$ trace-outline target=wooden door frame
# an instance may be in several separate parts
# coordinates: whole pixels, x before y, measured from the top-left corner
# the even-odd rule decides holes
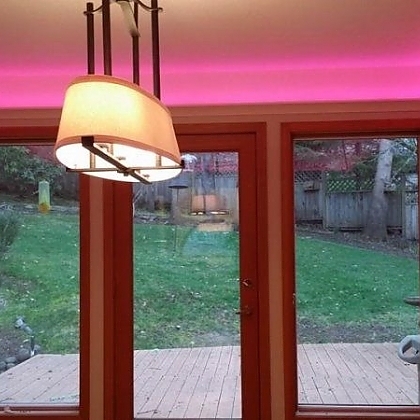
[[[281,200],[281,215],[282,231],[281,235],[282,253],[282,271],[283,315],[284,347],[283,360],[285,368],[284,376],[285,380],[285,412],[287,420],[298,419],[306,420],[315,419],[341,420],[348,419],[362,419],[371,418],[377,420],[382,420],[394,418],[411,419],[420,419],[419,407],[414,406],[396,407],[384,406],[342,406],[316,405],[299,405],[297,386],[298,380],[297,365],[295,287],[295,239],[294,216],[294,180],[293,157],[293,140],[298,139],[312,139],[321,138],[330,139],[344,137],[366,137],[379,138],[384,136],[415,137],[420,138],[420,119],[398,119],[394,120],[376,120],[305,122],[291,122],[282,124],[280,133],[281,141],[280,149],[281,173],[280,192]]]
[[[239,171],[246,171],[247,176],[242,176],[239,172],[240,206],[240,220],[241,252],[245,252],[247,256],[243,260],[244,270],[250,274],[251,280],[256,281],[257,293],[241,286],[241,296],[244,304],[256,308],[255,313],[249,318],[244,314],[241,324],[247,332],[241,336],[245,357],[242,357],[242,402],[247,406],[243,410],[243,420],[270,420],[271,414],[269,324],[268,259],[267,239],[268,235],[267,208],[266,145],[266,123],[212,123],[210,124],[178,124],[175,128],[181,151],[195,152],[216,151],[237,151],[239,155]],[[252,208],[245,209],[245,203],[251,203]],[[247,329],[246,324],[251,323],[255,319],[255,323]]]

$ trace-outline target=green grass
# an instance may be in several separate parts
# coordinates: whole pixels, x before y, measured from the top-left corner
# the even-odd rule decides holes
[[[415,308],[404,303],[402,298],[419,294],[418,262],[411,259],[346,245],[303,237],[298,239],[296,248],[297,278],[297,302],[299,317],[311,320],[314,324],[325,325],[340,324],[367,326],[378,325],[411,333],[417,329],[417,312]]]
[[[78,347],[78,319],[79,315],[78,284],[79,277],[78,248],[78,217],[73,215],[51,215],[34,214],[23,215],[18,237],[5,257],[0,263],[0,295],[6,303],[5,307],[0,310],[0,327],[8,329],[14,324],[16,316],[24,316],[28,324],[36,333],[37,342],[46,350],[53,352],[75,351]],[[26,338],[22,331],[22,338]]]
[[[134,291],[135,311],[135,348],[160,348],[195,345],[228,344],[238,340],[238,316],[234,313],[238,306],[238,234],[234,232],[200,232],[191,227],[176,227],[168,225],[136,224],[135,229],[135,287]],[[413,260],[349,246],[301,237],[297,243],[297,300],[300,319],[308,319],[321,325],[382,325],[400,329],[408,334],[416,329],[416,310],[402,302],[405,296],[418,294],[418,263]],[[36,333],[36,340],[46,352],[74,352],[78,350],[78,216],[52,213],[47,215],[23,214],[18,238],[0,264],[0,331],[12,328],[16,316],[23,316]]]
[[[175,227],[168,225],[140,225],[135,225],[135,300],[135,347],[140,348],[155,348],[196,345],[206,345],[223,342],[236,342],[238,331],[238,316],[234,313],[238,306],[238,268],[237,257],[238,237],[236,232],[222,233],[198,232],[191,228]],[[17,239],[4,260],[0,262],[0,298],[6,302],[6,306],[0,309],[0,330],[12,327],[16,316],[24,316],[28,324],[36,333],[36,340],[46,352],[73,352],[78,350],[78,217],[73,215],[50,214],[46,215],[32,214],[23,216],[21,228]]]
[[[238,237],[235,232],[199,232],[192,228],[164,226],[137,225],[135,231],[135,277],[136,281],[135,292],[135,332],[137,348],[159,348],[195,345],[209,345],[213,342],[226,341],[235,342],[238,331],[238,316],[234,313],[238,306],[238,266],[237,259]]]

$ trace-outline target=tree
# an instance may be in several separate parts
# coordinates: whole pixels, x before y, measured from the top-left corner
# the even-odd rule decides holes
[[[371,203],[369,209],[367,221],[364,232],[369,237],[380,240],[387,240],[387,210],[388,208],[385,194],[386,186],[390,183],[391,179],[393,155],[392,141],[389,139],[381,139],[379,142],[379,148],[373,189],[372,194]]]
[[[49,161],[41,158],[33,154],[25,146],[7,146],[5,147],[0,147],[0,189],[11,193],[15,193],[23,196],[32,194],[37,191],[39,181],[46,180],[50,183],[55,193],[60,187],[56,181],[62,175],[64,168]]]
[[[214,173],[214,158],[213,153],[203,153],[201,157],[202,159],[202,168],[201,183],[203,194],[205,195],[216,194],[216,189]]]
[[[21,224],[21,220],[19,216],[16,212],[11,209],[1,209],[0,212],[0,259],[3,258],[6,253],[17,237],[18,235]]]

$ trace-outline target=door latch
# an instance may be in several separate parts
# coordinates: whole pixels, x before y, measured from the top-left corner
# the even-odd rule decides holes
[[[247,305],[243,306],[243,307],[236,311],[236,314],[241,315],[247,315],[247,316],[252,314],[252,309]]]
[[[241,284],[246,287],[252,287],[252,283],[250,279],[243,279],[242,281],[241,279]]]

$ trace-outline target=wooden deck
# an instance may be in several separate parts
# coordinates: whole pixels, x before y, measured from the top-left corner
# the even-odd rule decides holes
[[[135,361],[135,417],[140,418],[241,418],[241,394],[240,390],[239,347],[220,347],[162,350],[149,352],[145,355],[141,352],[136,352]]]
[[[241,418],[240,362],[239,347],[218,347],[135,351],[135,418]],[[364,404],[413,405],[418,403],[417,367],[406,364],[397,357],[397,344],[337,344],[306,344],[298,346],[299,392],[299,402],[305,404]],[[78,355],[38,355],[33,358],[0,375],[0,404],[39,403],[75,404],[78,400]]]
[[[397,344],[391,343],[371,343],[367,344],[359,343],[336,343],[332,344],[306,344],[298,346],[299,403],[314,404],[397,405],[418,405],[418,382],[417,367],[404,362],[397,355]]]

